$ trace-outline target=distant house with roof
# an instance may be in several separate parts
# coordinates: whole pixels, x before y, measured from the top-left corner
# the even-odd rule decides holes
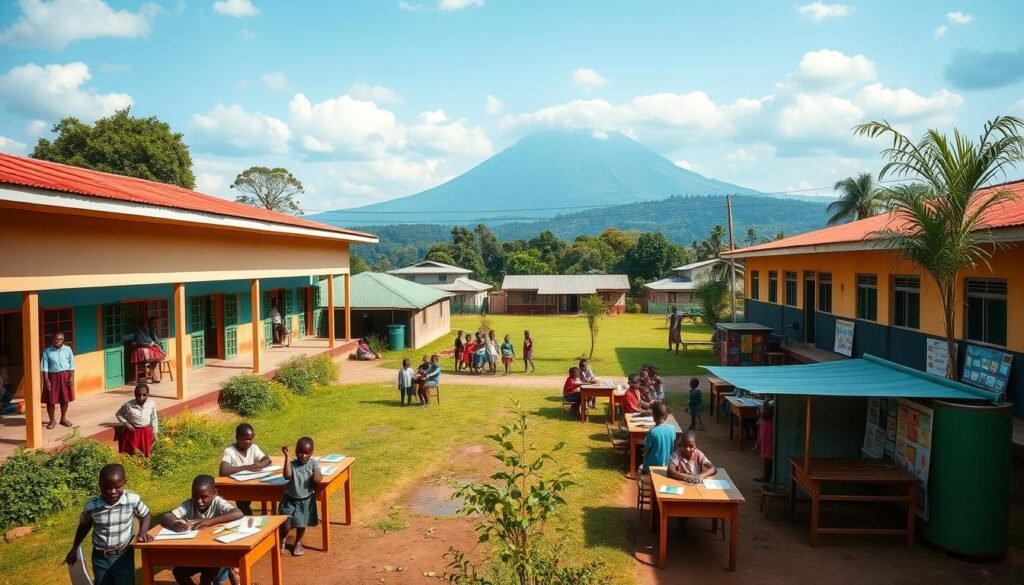
[[[389,271],[389,274],[414,282],[451,293],[452,310],[458,312],[477,312],[485,305],[488,292],[493,289],[492,285],[469,278],[473,271],[456,266],[432,260],[425,260],[405,267]]]
[[[583,275],[506,275],[503,281],[502,288],[506,296],[506,312],[510,314],[578,314],[582,297],[598,294],[613,313],[624,313],[626,306],[626,295],[629,289],[628,277],[624,275],[604,275],[587,274]]]
[[[419,349],[451,330],[451,293],[414,282],[385,273],[364,272],[351,277],[351,307],[347,306],[345,299],[336,299],[336,304],[351,313],[351,333],[354,338],[362,338],[372,334],[388,336],[387,325],[404,324],[406,348]],[[342,309],[337,309],[336,327],[345,327]]]
[[[699,277],[715,270],[722,270],[725,274],[729,273],[729,262],[716,258],[692,263],[674,268],[671,275],[656,281],[645,284],[647,307],[647,313],[663,313],[674,305],[680,308],[689,305],[695,305],[694,288]],[[737,278],[736,285],[738,293],[743,291],[744,274],[742,265],[737,263]]]

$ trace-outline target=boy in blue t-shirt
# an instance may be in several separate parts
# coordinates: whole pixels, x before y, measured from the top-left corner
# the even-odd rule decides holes
[[[645,439],[645,452],[642,474],[650,474],[650,466],[667,466],[676,443],[676,428],[666,422],[668,415],[667,406],[662,402],[655,402],[652,406],[652,414],[656,426],[649,431]]]

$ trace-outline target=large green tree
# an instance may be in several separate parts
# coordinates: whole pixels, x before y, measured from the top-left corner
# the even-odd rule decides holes
[[[508,256],[506,262],[506,270],[508,274],[520,275],[533,274],[555,274],[554,268],[549,264],[541,259],[539,250],[531,249],[526,251],[513,253]]]
[[[831,215],[827,222],[829,226],[854,220],[864,219],[878,214],[885,207],[885,192],[877,187],[871,173],[862,173],[855,177],[848,177],[835,183],[834,190],[839,192],[839,198],[828,206],[826,210]]]
[[[366,261],[358,255],[352,254],[350,258],[350,273],[353,275],[369,271],[369,267]]]
[[[662,233],[644,233],[639,236],[637,245],[630,249],[621,262],[621,266],[630,278],[641,277],[647,282],[662,277],[684,259],[681,255],[683,250],[669,242]]]
[[[504,274],[505,254],[502,247],[493,231],[484,224],[478,224],[474,230],[479,252],[485,267],[488,275],[492,281],[499,281]]]
[[[982,264],[987,265],[997,244],[990,230],[984,227],[984,221],[998,205],[1014,196],[1005,188],[983,189],[1006,176],[1006,172],[1024,159],[1024,121],[1014,117],[997,117],[985,124],[980,136],[974,141],[955,128],[951,137],[936,130],[929,130],[916,143],[886,122],[872,122],[855,127],[855,134],[872,138],[882,137],[892,142],[882,153],[888,160],[878,177],[892,176],[916,179],[927,187],[927,197],[921,188],[910,186],[890,190],[890,202],[895,222],[875,235],[878,246],[894,250],[904,259],[918,266],[933,279],[939,291],[948,350],[947,377],[957,379],[957,345],[955,341],[956,310],[958,306],[957,291],[961,274]]]
[[[235,189],[243,194],[237,197],[235,201],[277,212],[295,215],[301,215],[302,211],[295,197],[304,191],[303,184],[286,169],[281,167],[271,168],[259,166],[255,166],[247,169],[238,175],[230,188]]]
[[[173,132],[169,125],[154,117],[138,118],[130,116],[130,107],[100,119],[91,125],[72,117],[64,118],[51,128],[58,136],[52,140],[40,137],[31,154],[33,158],[61,163],[94,170],[172,184],[191,190],[195,185],[190,152],[180,133]]]
[[[600,239],[611,247],[615,253],[620,258],[624,257],[637,244],[640,233],[633,231],[623,231],[617,228],[609,227],[604,230],[598,237]]]
[[[619,259],[614,250],[604,241],[598,237],[582,235],[566,248],[559,262],[558,267],[559,272],[563,274],[579,274],[594,270],[605,273],[611,272]]]
[[[541,232],[538,236],[529,240],[529,248],[539,251],[540,259],[551,266],[556,266],[561,258],[567,245],[565,241],[559,238],[552,231],[546,230]]]

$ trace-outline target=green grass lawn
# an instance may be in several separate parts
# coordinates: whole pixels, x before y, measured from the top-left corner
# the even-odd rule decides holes
[[[568,444],[557,456],[560,463],[573,473],[579,483],[568,492],[568,504],[547,532],[567,546],[567,557],[581,562],[602,559],[615,583],[633,583],[636,572],[628,529],[631,510],[613,505],[623,486],[622,461],[610,448],[603,424],[594,422],[585,426],[562,416],[558,397],[544,389],[497,389],[492,387],[448,386],[442,406],[423,409],[398,407],[396,391],[388,383],[328,388],[294,403],[282,411],[253,419],[257,432],[257,443],[270,454],[278,453],[282,444],[294,445],[295,438],[305,433],[315,437],[317,453],[340,452],[357,457],[353,471],[356,523],[373,526],[385,514],[391,498],[433,477],[466,445],[492,445],[484,436],[496,431],[498,425],[511,419],[513,398],[531,414],[532,440],[543,450],[564,439]],[[0,547],[4,568],[0,575],[0,584],[63,583],[66,573],[61,564],[73,535],[82,502],[77,503],[39,524],[31,536]],[[192,476],[215,471],[220,454],[210,453],[204,459],[191,462],[170,477],[151,479],[146,472],[129,472],[128,488],[140,493],[156,518],[187,497]],[[227,444],[232,441],[234,421],[211,423]],[[390,529],[402,530],[402,522],[396,522]]]
[[[686,357],[667,353],[668,330],[664,317],[639,314],[625,314],[605,317],[601,320],[591,365],[599,375],[620,377],[639,370],[641,364],[650,363],[657,365],[662,375],[680,375],[705,373],[697,366],[711,363],[710,348],[691,349]],[[563,374],[581,357],[586,357],[590,349],[590,335],[585,318],[578,316],[534,316],[490,315],[489,319],[500,343],[504,335],[509,334],[520,358],[524,331],[529,330],[534,341],[534,361],[538,374]],[[452,350],[455,333],[458,329],[475,332],[480,326],[481,316],[456,315],[452,317],[452,332],[421,349],[384,353],[384,366],[399,368],[403,357],[411,357],[414,367],[419,363],[422,355]],[[710,340],[711,330],[707,326],[686,324],[683,330],[683,340],[706,341]],[[442,358],[442,366],[449,372],[452,367],[452,357]],[[512,367],[515,372],[522,373],[524,364],[518,358]]]

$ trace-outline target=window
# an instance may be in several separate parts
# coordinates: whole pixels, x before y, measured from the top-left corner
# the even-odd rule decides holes
[[[678,296],[676,292],[669,292],[668,294],[667,292],[667,297],[668,303],[673,303],[673,304],[677,302],[677,298]]]
[[[759,300],[759,271],[755,271],[751,271],[750,298],[754,300]]]
[[[53,335],[57,332],[64,333],[65,343],[74,350],[74,333],[73,312],[73,308],[56,308],[42,310],[42,342],[44,347],[49,345]]]
[[[820,312],[832,313],[832,273],[819,273],[818,278],[818,308]]]
[[[785,304],[789,306],[797,306],[797,295],[798,287],[797,272],[785,272]]]
[[[239,298],[237,294],[226,294],[224,297],[224,326],[233,326],[238,324],[238,314]]]
[[[893,321],[891,325],[913,329],[919,329],[920,325],[920,278],[915,276],[895,276],[893,282]]]
[[[861,275],[857,275],[857,303],[856,318],[871,321],[877,321],[877,275],[871,274],[865,274]]]
[[[523,300],[524,304],[534,304],[536,301],[536,294],[532,292],[523,292]]]
[[[438,274],[437,277],[437,282],[441,283],[445,283],[447,279],[445,274]]]
[[[1007,284],[1006,280],[984,279],[967,279],[966,339],[1003,346],[1007,344]]]
[[[778,303],[778,275],[777,271],[769,271],[768,290],[768,301],[771,303]]]
[[[155,317],[157,320],[155,324],[155,330],[153,333],[156,337],[163,338],[169,336],[169,318],[168,301],[165,299],[157,299],[155,300],[149,300],[145,301],[145,305],[147,324],[149,319]]]

